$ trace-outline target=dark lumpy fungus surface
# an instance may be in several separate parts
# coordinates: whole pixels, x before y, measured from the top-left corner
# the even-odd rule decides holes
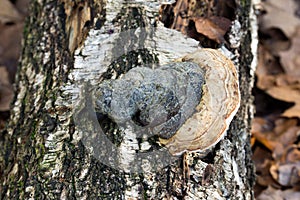
[[[204,72],[196,63],[190,62],[178,62],[164,65],[156,69],[152,69],[145,67],[137,67],[129,71],[120,78],[115,80],[104,80],[95,91],[95,107],[96,112],[107,116],[116,123],[121,126],[130,125],[137,131],[148,132],[148,134],[157,135],[162,138],[167,139],[171,137],[180,127],[195,111],[196,106],[200,103],[202,92],[202,87],[204,83]]]

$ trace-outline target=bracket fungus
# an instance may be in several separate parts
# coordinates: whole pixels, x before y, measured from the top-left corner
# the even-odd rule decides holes
[[[202,89],[203,91],[202,97],[200,102],[196,108],[196,112],[183,124],[172,138],[166,140],[160,138],[160,142],[166,146],[171,154],[176,155],[180,154],[185,151],[203,151],[213,146],[223,138],[232,120],[239,108],[240,104],[240,95],[237,72],[233,63],[221,53],[219,51],[212,49],[202,49],[186,56],[180,60],[183,61],[188,61],[197,63],[205,72],[205,83]]]
[[[239,107],[240,101],[240,96],[237,73],[235,67],[232,62],[217,50],[209,49],[201,49],[178,60],[178,61],[161,66],[156,69],[152,69],[145,67],[139,67],[132,69],[120,78],[115,80],[104,80],[95,90],[95,108],[96,112],[106,115],[112,120],[119,125],[129,125],[135,129],[140,137],[147,132],[147,136],[158,135],[160,143],[166,146],[172,155],[179,155],[185,151],[202,151],[214,145],[222,138]]]

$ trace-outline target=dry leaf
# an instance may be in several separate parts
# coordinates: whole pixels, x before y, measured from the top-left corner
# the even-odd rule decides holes
[[[253,136],[265,147],[262,150],[261,145],[255,149],[253,159],[255,162],[258,174],[259,174],[258,178],[257,183],[262,186],[267,186],[275,183],[273,181],[269,176],[269,168],[273,179],[277,181],[282,186],[293,186],[297,184],[300,179],[298,177],[298,173],[300,168],[298,169],[300,161],[300,153],[296,145],[293,144],[297,142],[300,127],[297,126],[298,120],[294,119],[278,118],[273,125],[267,120],[263,118],[254,118],[251,131]],[[266,152],[266,148],[269,149],[269,152]],[[272,157],[270,156],[272,152]]]
[[[296,142],[298,135],[299,130],[300,132],[300,127],[297,126],[298,120],[296,119],[291,119],[279,118],[274,122],[276,123],[272,124],[267,120],[263,118],[255,117],[252,122],[252,126],[251,131],[252,135],[262,144],[267,148],[272,151],[273,151],[273,155],[275,158],[281,156],[283,153],[283,149]]]
[[[291,189],[282,191],[280,190],[274,189],[273,187],[269,186],[266,190],[261,193],[256,199],[259,200],[299,200],[300,198],[300,193],[299,191],[295,191]]]
[[[207,18],[201,17],[197,18],[193,18],[193,20],[194,20],[197,32],[202,34],[215,41],[219,43],[223,43],[225,41],[224,36],[230,27],[231,23],[232,22],[228,19],[223,17],[214,16]]]
[[[11,84],[9,82],[8,73],[5,67],[0,67],[0,111],[6,111],[10,109],[10,104],[13,97],[13,88]]]
[[[264,134],[260,132],[252,132],[253,135],[257,140],[258,141],[268,149],[271,151],[275,151],[275,148],[280,148],[282,151],[283,147],[280,143],[279,143],[275,141],[272,141],[268,136],[272,135],[272,132],[265,132]]]
[[[294,85],[299,85],[300,87],[300,79],[299,79],[295,77],[284,74],[281,74],[277,76],[276,79],[276,85],[279,86],[289,86],[293,87],[293,85],[296,86]]]
[[[273,179],[270,174],[269,171],[270,165],[271,167],[273,163],[272,158],[270,151],[269,151],[264,148],[258,147],[257,149],[256,147],[253,153],[253,160],[255,163],[256,169],[257,175],[258,173],[257,179],[257,183],[262,186],[267,186],[270,184],[277,184]]]
[[[286,36],[290,38],[295,32],[297,27],[300,26],[300,21],[295,14],[297,7],[297,5],[295,1],[291,0],[285,1],[287,0],[267,0],[262,3],[263,8],[266,10],[267,14],[263,15],[263,16],[260,21],[261,28],[267,30],[265,29],[277,27],[281,29],[286,35]]]
[[[9,0],[0,0],[0,22],[4,23],[15,22],[20,21],[22,18],[22,16],[14,6]]]
[[[297,145],[291,145],[289,149],[288,147],[285,157],[285,161],[288,162],[300,161],[300,150]]]
[[[300,108],[300,89],[296,87],[297,88],[293,88],[290,86],[277,86],[279,87],[274,87],[267,90],[266,92],[270,95],[275,98],[283,101],[295,103],[295,106],[292,107],[287,110],[283,113],[283,116],[290,117],[300,117],[299,106]]]
[[[290,41],[282,31],[281,29],[277,28],[272,28],[262,31],[261,29],[260,33],[261,31],[260,41],[263,46],[275,56],[279,56],[279,52],[281,51],[285,51],[291,46],[291,42]]]
[[[274,98],[284,101],[288,102],[295,103],[295,105],[284,112],[282,116],[289,117],[296,117],[300,116],[300,104],[299,106],[300,98],[299,100],[300,94],[300,81],[298,77],[292,76],[288,74],[284,74],[281,68],[277,59],[264,47],[260,46],[259,49],[259,59],[258,66],[256,71],[257,79],[257,87],[263,90],[267,90],[265,91]],[[300,73],[295,69],[294,68],[295,73],[291,71],[291,74],[295,74]],[[297,57],[299,57],[295,51],[294,53],[289,53]],[[299,68],[300,67],[295,66],[295,68]]]
[[[285,134],[290,128],[295,127],[296,127],[297,123],[298,123],[297,119],[291,119],[279,118],[275,120],[275,124],[274,131],[276,135],[276,137],[282,134]],[[285,142],[283,141],[280,139],[281,142]],[[292,144],[294,142],[293,140]]]
[[[267,186],[271,185],[275,186],[279,188],[289,186],[287,187],[295,186],[299,185],[300,181],[300,152],[296,144],[300,130],[297,119],[278,118],[273,125],[270,121],[263,118],[254,118],[251,131],[254,137],[262,144],[271,151],[266,151],[266,148],[262,148],[259,145],[254,151],[253,159],[256,165],[258,175],[256,188],[263,186]],[[265,193],[261,199],[265,199],[269,196],[275,198],[271,195]],[[274,180],[277,182],[276,184]],[[271,179],[270,174],[272,177]]]
[[[300,104],[297,104],[287,110],[281,115],[285,117],[291,117],[289,118],[297,116],[299,117],[300,113],[299,115],[300,111]]]
[[[18,60],[20,54],[21,48],[21,41],[23,29],[23,23],[16,23],[16,24],[3,27],[3,28],[0,32],[0,60],[1,64],[8,60]]]
[[[188,19],[189,13],[188,15],[189,9],[188,10],[189,6],[190,6],[188,0],[177,0],[176,3],[170,4],[162,4],[159,11],[159,20],[163,22],[165,26],[166,27],[174,29],[180,31],[185,34],[186,34],[186,29],[189,23],[189,17]]]
[[[293,186],[300,183],[300,161],[296,162],[279,165],[275,165],[271,166],[270,171],[270,172],[272,176],[277,182],[283,186]]]
[[[280,52],[279,54],[281,57],[281,63],[286,73],[291,76],[300,78],[300,27],[298,27],[296,33],[291,39],[292,43],[291,48],[287,51]],[[300,22],[300,19],[298,19],[299,20]]]
[[[273,161],[269,160],[266,159],[262,166],[255,165],[257,166],[262,169],[260,170],[256,168],[256,169],[259,174],[257,177],[257,183],[260,185],[265,187],[269,185],[279,185],[275,181],[270,174],[271,173],[267,170],[269,169],[272,162]],[[260,153],[265,153],[262,151],[260,151]]]
[[[270,88],[275,86],[276,80],[277,75],[282,74],[282,70],[279,61],[273,56],[269,50],[260,45],[258,50],[259,52],[258,53],[259,57],[258,64],[256,71],[257,78],[257,87],[263,90]]]
[[[29,6],[30,0],[16,0],[15,2],[14,0],[15,7],[25,16],[27,16],[29,13],[28,14],[29,10]]]
[[[299,1],[291,0],[287,1],[283,0],[265,0],[260,4],[265,8],[266,14],[261,16],[260,25],[260,35],[259,60],[256,73],[257,77],[257,87],[261,89],[274,98],[288,103],[272,107],[264,107],[269,109],[268,114],[261,118],[254,120],[251,131],[256,140],[254,147],[254,154],[253,158],[256,163],[258,177],[255,189],[256,195],[260,193],[257,197],[258,200],[273,199],[284,200],[282,199],[296,200],[300,199],[300,192],[295,190],[300,188],[300,161],[299,140],[300,126],[299,128],[300,106],[300,55],[300,36]],[[271,116],[279,115],[275,113],[279,106],[281,108],[280,112],[282,117],[275,119]],[[262,101],[255,101],[260,105],[266,103]],[[287,186],[294,189],[285,190]],[[292,104],[295,104],[291,107],[287,107]],[[265,190],[265,186],[270,186],[266,189]],[[256,162],[259,158],[260,162]]]

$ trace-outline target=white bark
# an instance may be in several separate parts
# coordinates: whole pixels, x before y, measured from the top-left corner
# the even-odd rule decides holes
[[[117,147],[111,147],[121,153],[112,152],[103,156],[101,145],[112,141],[103,139],[95,146],[85,144],[93,144],[93,139],[84,143],[85,132],[79,127],[75,117],[81,108],[80,95],[101,83],[103,74],[112,68],[109,66],[117,60],[128,59],[128,52],[146,50],[149,56],[146,60],[140,51],[137,61],[132,67],[147,65],[157,67],[152,61],[158,61],[161,66],[198,49],[198,42],[174,30],[167,29],[157,21],[159,6],[163,1],[134,1],[108,0],[101,5],[100,0],[94,3],[105,7],[104,24],[99,30],[91,29],[82,46],[75,51],[74,66],[67,56],[68,45],[59,46],[56,38],[64,39],[61,16],[56,15],[62,7],[53,3],[35,2],[35,17],[30,18],[32,26],[25,36],[28,43],[32,40],[35,46],[25,47],[22,63],[17,84],[18,94],[16,98],[8,131],[6,144],[1,156],[8,152],[11,160],[7,159],[1,168],[5,167],[0,190],[1,197],[10,199],[14,198],[39,199],[48,198],[59,199],[103,199],[107,198],[116,199],[253,199],[252,187],[254,178],[250,152],[249,135],[250,120],[253,114],[251,94],[257,40],[250,37],[256,37],[255,18],[251,10],[252,35],[249,35],[249,1],[238,13],[230,34],[231,49],[221,48],[225,55],[233,60],[239,72],[242,95],[241,107],[230,127],[226,137],[221,141],[208,157],[201,161],[201,155],[194,153],[188,153],[185,158],[187,162],[185,167],[182,166],[182,157],[161,169],[159,163],[149,162],[151,156],[143,160],[139,173],[128,173],[131,169],[130,161],[136,158],[135,150],[146,151],[152,146],[148,141],[139,143],[131,129],[110,127],[108,136],[116,138]],[[117,158],[117,165],[109,166],[98,158],[116,159],[114,155],[122,155]],[[83,116],[88,128],[93,127],[93,122],[89,120],[93,113],[89,111]],[[120,66],[112,74],[112,79],[126,71]],[[132,10],[139,12],[140,18],[129,19]],[[118,135],[123,135],[122,140],[118,141]],[[185,169],[189,169],[189,178],[187,175]],[[35,89],[35,93],[29,92]]]

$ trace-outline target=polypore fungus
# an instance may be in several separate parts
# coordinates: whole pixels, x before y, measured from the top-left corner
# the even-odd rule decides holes
[[[96,112],[106,115],[115,122],[120,125],[128,124],[144,134],[146,132],[158,135],[160,143],[166,146],[172,155],[178,155],[185,151],[199,151],[207,149],[217,143],[224,135],[232,119],[238,110],[240,101],[240,96],[237,73],[234,64],[217,50],[209,49],[202,49],[188,55],[176,62],[165,65],[153,70],[145,67],[139,67],[132,69],[122,77],[116,80],[109,80],[103,81],[95,91],[96,100],[95,105]]]
[[[211,49],[202,49],[186,56],[181,60],[185,62],[188,61],[197,63],[205,72],[205,84],[203,87],[203,92],[201,100],[196,108],[196,112],[181,126],[173,137],[169,139],[160,139],[160,142],[166,146],[171,154],[177,155],[185,151],[202,151],[214,145],[222,139],[238,109],[240,104],[240,95],[237,72],[235,67],[232,62],[221,53],[219,51]]]
[[[146,67],[139,67],[132,69],[119,79],[115,80],[107,80],[101,83],[95,92],[96,102],[96,112],[106,115],[116,123],[121,126],[128,125],[132,126],[136,131],[143,132],[148,132],[147,136],[158,134],[160,138],[168,139],[173,136],[178,129],[195,111],[196,107],[200,101],[202,92],[202,86],[204,83],[204,72],[196,63],[188,62],[175,62],[160,67],[154,70]]]

